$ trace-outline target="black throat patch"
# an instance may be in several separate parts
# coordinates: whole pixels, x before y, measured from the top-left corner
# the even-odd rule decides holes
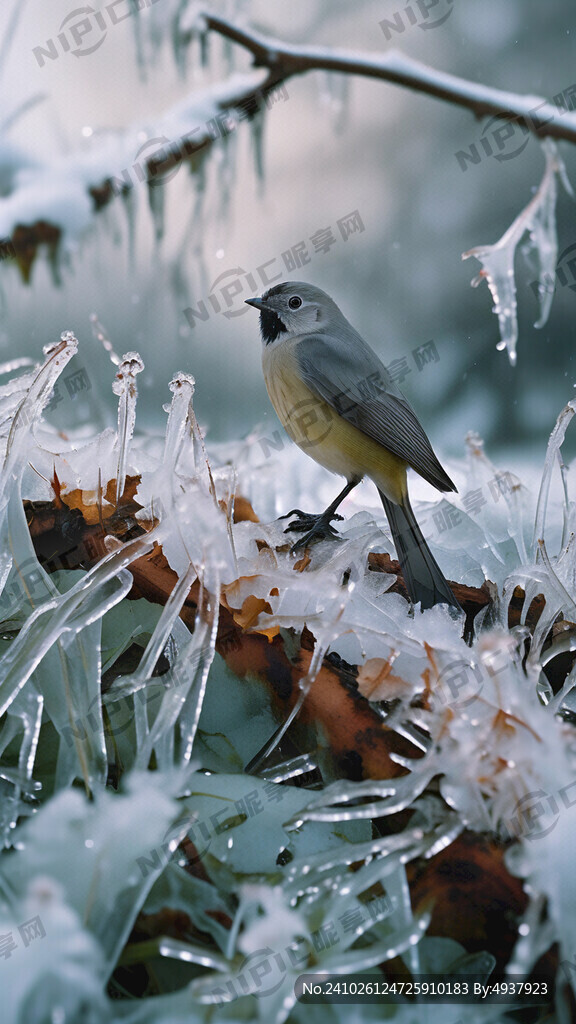
[[[281,333],[287,333],[287,328],[280,318],[275,312],[268,310],[260,310],[260,328],[262,337],[266,344],[274,342]]]

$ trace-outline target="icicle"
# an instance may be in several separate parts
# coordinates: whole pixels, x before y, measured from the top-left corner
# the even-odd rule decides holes
[[[116,476],[116,505],[118,505],[124,490],[128,455],[134,429],[136,412],[137,393],[136,375],[144,369],[144,364],[137,352],[128,352],[123,355],[112,387],[115,394],[119,397],[118,416],[118,428],[116,446],[118,453],[118,458]]]
[[[139,0],[129,0],[132,10],[132,14],[131,21],[136,51],[136,62],[138,69],[141,82],[146,82],[147,78],[147,74],[146,53],[144,45],[143,32],[143,19],[137,16],[140,6]]]
[[[571,399],[560,414],[549,438],[539,493],[535,518],[533,541],[535,558],[537,558],[539,541],[545,537],[545,522],[552,475],[556,461],[561,459],[560,451],[569,424],[576,411],[576,399]]]
[[[188,942],[184,942],[171,938],[162,937],[159,941],[156,955],[199,965],[206,968],[211,968],[223,972],[227,969],[228,963],[224,957],[202,946]]]
[[[199,278],[199,287],[196,294],[202,295],[207,294],[210,282],[203,249],[206,232],[206,207],[207,181],[206,164],[203,159],[197,169],[194,179],[194,204],[185,230],[182,236],[182,242],[180,251],[176,256],[176,261],[183,262],[186,253],[191,250],[193,258],[193,274]]]
[[[521,251],[528,264],[535,262],[538,276],[538,296],[540,308],[540,316],[533,326],[540,329],[547,322],[554,294],[554,285],[558,248],[555,217],[557,194],[556,175],[553,174],[541,204],[537,209],[529,227],[529,239],[521,246]],[[534,255],[535,261],[531,260]]]
[[[350,89],[350,79],[348,75],[331,72],[320,73],[320,80],[319,85],[321,106],[327,111],[334,131],[339,134],[344,130],[347,121]]]
[[[261,772],[260,777],[276,784],[304,775],[318,768],[318,759],[311,753],[299,755],[295,757],[281,762]]]
[[[155,240],[157,245],[161,242],[164,234],[165,224],[165,214],[166,198],[165,187],[166,183],[159,178],[148,178],[148,202],[154,226]]]
[[[534,253],[538,264],[539,280],[540,315],[536,326],[543,326],[548,316],[553,295],[548,284],[554,278],[557,249],[555,212],[557,191],[556,174],[566,183],[566,175],[555,145],[550,139],[545,139],[543,143],[546,165],[542,180],[534,197],[516,218],[498,242],[492,245],[478,246],[463,253],[462,260],[474,256],[482,265],[482,271],[471,281],[475,288],[482,280],[486,280],[494,301],[493,311],[497,314],[501,339],[497,346],[499,350],[508,349],[510,364],[516,365],[516,347],[518,332],[516,286],[514,272],[514,260],[516,248],[527,231],[529,238],[524,248],[525,255]]]
[[[41,788],[41,784],[34,781],[32,777],[40,733],[44,703],[44,698],[34,690],[32,690],[19,696],[10,709],[8,717],[15,721],[20,719],[24,733],[20,743],[18,758],[18,770],[13,772],[3,767],[1,777],[14,787],[14,791],[8,798],[2,800],[0,810],[0,846],[5,844],[7,835],[16,826],[18,818],[27,812],[21,801],[23,796],[30,800]],[[7,739],[6,731],[3,731],[1,749],[5,747]]]
[[[181,3],[172,20],[172,28],[171,32],[173,57],[180,76],[185,77],[189,62],[195,69],[199,67],[205,71],[209,63],[209,34],[201,3]],[[195,51],[191,59],[192,44],[197,40],[200,59],[197,61]]]
[[[194,446],[194,455],[197,474],[204,484],[205,489],[211,496],[216,506],[217,504],[216,492],[210,464],[205,446],[203,433],[197,421],[193,407],[192,398],[191,394],[188,409],[188,415]]]
[[[252,118],[250,122],[251,137],[255,171],[259,185],[260,192],[262,193],[264,189],[265,179],[264,154],[265,107],[260,106]]]
[[[196,21],[196,31],[199,42],[200,49],[201,65],[204,69],[207,69],[209,64],[209,46],[210,34],[205,20],[202,16],[197,16]]]
[[[202,432],[195,415],[193,405],[193,398],[195,387],[195,381],[192,375],[179,371],[171,380],[169,386],[174,396],[168,410],[169,414],[166,431],[164,464],[172,467],[174,473],[178,473],[189,480],[196,479],[201,482],[205,493],[209,494],[216,504],[216,492]]]
[[[169,408],[169,412],[165,438],[164,459],[164,464],[175,470],[182,451],[182,447],[186,436],[190,437],[191,424],[189,418],[189,413],[195,388],[195,380],[193,376],[180,371],[172,379],[168,385],[173,394],[173,398]]]
[[[45,602],[34,611],[0,660],[0,716],[8,709],[19,692],[46,653],[60,638],[65,631],[69,634],[68,638],[115,606],[129,591],[132,585],[131,576],[121,571],[133,560],[151,550],[155,542],[162,539],[161,527],[157,527],[148,533],[138,537],[106,555],[68,591]]]
[[[109,688],[106,694],[106,702],[111,703],[134,693],[148,682],[172,632],[176,620],[196,578],[197,574],[194,566],[189,566],[188,570],[177,582],[167,600],[155,629],[143,653],[136,671],[128,676],[118,676]]]
[[[202,585],[199,603],[199,610],[195,632],[188,654],[193,655],[188,659],[195,668],[192,686],[189,691],[181,713],[179,726],[182,739],[181,764],[189,764],[192,757],[194,741],[197,733],[203,703],[205,697],[209,673],[215,656],[220,614],[221,584],[217,565],[210,567],[207,573],[200,569],[200,581]],[[204,589],[209,596],[204,608],[203,606]],[[198,646],[201,652],[201,657],[196,656]],[[199,632],[196,639],[196,628]]]
[[[230,202],[236,174],[237,138],[237,133],[233,130],[221,137],[215,154],[217,171],[218,189],[217,226],[221,235],[229,233],[230,215]]]
[[[3,499],[13,483],[13,474],[17,472],[19,478],[26,463],[25,456],[29,435],[34,423],[40,416],[43,410],[50,400],[55,383],[64,368],[76,352],[78,344],[77,339],[71,331],[66,331],[61,334],[60,342],[47,345],[43,349],[46,359],[14,413],[7,442],[6,453],[0,487],[0,509],[3,505]]]
[[[136,190],[129,188],[122,190],[120,194],[122,202],[126,215],[128,230],[128,256],[131,269],[135,267],[135,251],[136,223],[137,205]]]
[[[327,787],[291,820],[285,825],[289,829],[300,827],[304,821],[322,821],[337,822],[378,817],[395,813],[406,808],[422,793],[437,770],[436,762],[433,757],[429,757],[424,765],[423,761],[414,762],[415,771],[410,775],[380,783],[371,781],[362,783],[337,782]],[[369,802],[359,803],[366,798]]]

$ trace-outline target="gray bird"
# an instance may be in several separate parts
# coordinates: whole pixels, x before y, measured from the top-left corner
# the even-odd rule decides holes
[[[331,524],[342,501],[365,475],[376,484],[390,527],[407,589],[413,602],[420,602],[422,610],[440,602],[461,608],[432,554],[413,514],[407,491],[407,470],[409,466],[440,491],[456,491],[455,486],[440,464],[418,419],[383,363],[342,314],[335,302],[323,291],[305,282],[283,282],[269,289],[261,297],[245,300],[260,311],[263,371],[269,396],[288,435],[308,454],[326,468],[347,478],[346,486],[321,516],[308,515],[296,509],[286,515],[298,517],[286,530],[305,533],[292,550],[306,547],[315,540],[337,535]]]

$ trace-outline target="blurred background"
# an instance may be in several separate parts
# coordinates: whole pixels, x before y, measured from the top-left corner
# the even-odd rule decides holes
[[[147,185],[135,180],[128,202],[118,196],[77,231],[65,208],[61,220],[71,222],[55,268],[42,251],[24,284],[14,258],[0,261],[0,361],[41,355],[41,347],[71,328],[81,343],[75,366],[85,371],[84,387],[55,404],[50,417],[61,427],[114,424],[116,401],[111,389],[113,366],[90,329],[89,314],[97,313],[118,353],[139,350],[146,366],[139,378],[138,430],[163,431],[171,374],[182,369],[197,378],[196,409],[209,443],[280,430],[262,380],[257,315],[242,300],[264,289],[263,275],[308,280],[326,289],[397,376],[442,457],[463,455],[465,434],[472,429],[484,437],[490,456],[541,461],[557,414],[573,396],[576,283],[570,247],[576,243],[576,205],[561,188],[558,200],[559,251],[564,261],[547,326],[538,331],[534,275],[518,258],[519,343],[516,369],[497,348],[498,328],[487,286],[469,287],[480,265],[460,255],[475,245],[495,242],[527,203],[542,177],[545,162],[539,140],[515,134],[498,160],[481,149],[477,165],[458,156],[494,129],[455,106],[379,81],[314,72],[289,80],[255,126],[244,121],[226,141],[216,141],[200,176],[183,166],[156,190],[151,211]],[[181,0],[116,1],[76,8],[74,0],[28,1],[1,9],[3,124],[0,128],[0,207],[10,199],[12,169],[45,164],[58,176],[77,153],[112,146],[137,125],[142,139],[153,138],[166,111],[187,97],[250,67],[250,54],[212,34],[204,67],[198,40],[190,41],[185,61],[176,62],[170,38]],[[229,3],[203,5],[289,43],[341,47],[376,55],[395,47],[434,68],[513,92],[576,99],[574,53],[576,13],[571,0],[438,0],[435,5],[393,0],[252,0]],[[74,55],[65,45],[69,26],[88,10],[104,27],[97,48]],[[560,143],[570,179],[576,184],[576,150]],[[184,312],[203,304],[209,313],[203,321]],[[49,47],[59,56],[39,60],[34,48]],[[222,289],[238,293],[227,308]]]

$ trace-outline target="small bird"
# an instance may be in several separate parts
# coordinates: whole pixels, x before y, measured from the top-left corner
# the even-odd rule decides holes
[[[271,287],[261,297],[244,300],[260,312],[263,370],[268,393],[284,428],[295,443],[324,467],[347,478],[346,486],[322,515],[309,515],[296,508],[282,518],[297,517],[285,530],[306,533],[293,547],[294,551],[308,546],[312,541],[338,536],[331,523],[341,502],[365,475],[375,482],[389,523],[406,586],[413,604],[420,602],[421,610],[443,602],[460,610],[460,606],[421,533],[409,501],[406,470],[409,466],[440,491],[457,491],[454,484],[440,464],[417,417],[383,363],[343,315],[336,303],[322,290],[304,282],[284,282]]]

